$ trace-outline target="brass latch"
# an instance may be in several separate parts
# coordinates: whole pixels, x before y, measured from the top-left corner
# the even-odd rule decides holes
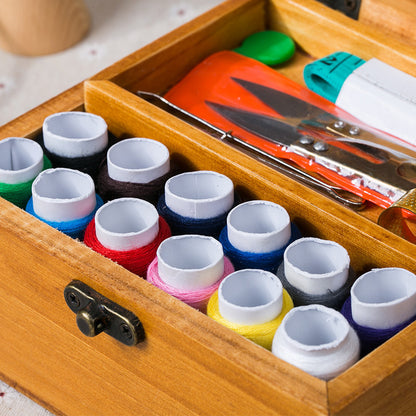
[[[65,300],[70,309],[76,314],[76,320],[78,327],[85,336],[93,337],[104,332],[126,345],[132,346],[144,340],[145,336],[143,327],[139,319],[135,314],[113,302],[87,285],[80,281],[74,280],[65,288],[64,292]]]

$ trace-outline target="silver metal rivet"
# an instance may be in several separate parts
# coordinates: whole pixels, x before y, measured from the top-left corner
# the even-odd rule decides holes
[[[350,134],[353,135],[358,135],[360,132],[360,128],[356,126],[352,126],[349,131]]]
[[[314,139],[310,136],[302,136],[299,140],[300,143],[304,145],[312,144],[314,141]]]
[[[323,152],[328,150],[329,146],[327,143],[323,142],[316,142],[313,146],[314,149],[319,152]]]
[[[334,123],[335,128],[337,128],[341,129],[345,127],[345,122],[341,120],[339,120]]]

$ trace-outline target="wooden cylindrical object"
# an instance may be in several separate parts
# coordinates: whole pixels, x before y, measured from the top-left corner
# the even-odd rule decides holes
[[[0,19],[0,48],[16,54],[34,56],[54,53],[68,48],[80,41],[88,32],[90,25],[90,14],[83,0],[2,0]]]

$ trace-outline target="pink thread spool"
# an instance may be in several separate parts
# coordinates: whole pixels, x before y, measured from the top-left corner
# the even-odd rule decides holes
[[[182,235],[168,238],[161,243],[157,251],[157,255],[149,267],[147,275],[147,280],[166,292],[193,307],[205,313],[207,304],[210,297],[217,289],[222,280],[234,270],[230,261],[224,257],[221,244],[212,237],[197,235]]]

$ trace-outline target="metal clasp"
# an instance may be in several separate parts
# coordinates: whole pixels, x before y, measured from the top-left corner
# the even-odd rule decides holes
[[[138,317],[133,313],[110,300],[79,280],[74,280],[65,288],[64,293],[65,300],[70,309],[76,314],[76,320],[78,327],[83,334],[90,337],[94,337],[100,333],[104,332],[126,345],[132,346],[144,340],[145,334],[142,324]]]

